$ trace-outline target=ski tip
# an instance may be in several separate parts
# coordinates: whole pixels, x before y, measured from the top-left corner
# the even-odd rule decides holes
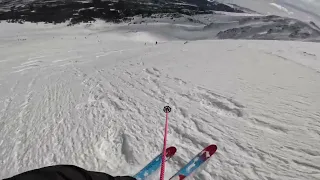
[[[167,148],[166,151],[166,156],[169,157],[173,156],[176,152],[177,151],[176,147],[170,146],[172,147]]]
[[[186,178],[187,177],[183,175],[179,175],[179,180],[182,180]]]
[[[214,154],[216,152],[217,148],[218,147],[214,144],[212,144],[208,146],[204,149],[204,151],[208,151],[210,155]]]

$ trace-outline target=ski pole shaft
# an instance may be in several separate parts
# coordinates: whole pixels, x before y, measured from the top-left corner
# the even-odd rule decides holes
[[[164,180],[165,167],[166,155],[166,143],[167,139],[168,123],[168,114],[171,110],[172,109],[168,106],[166,106],[165,108],[164,106],[164,111],[166,114],[166,120],[165,124],[164,137],[163,147],[162,158],[161,170],[160,175],[160,180]]]

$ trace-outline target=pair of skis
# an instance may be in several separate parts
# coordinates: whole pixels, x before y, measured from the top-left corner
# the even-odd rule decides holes
[[[217,146],[212,144],[203,149],[203,150],[192,159],[174,175],[168,180],[182,180],[189,176],[192,172],[198,168],[213,155],[216,151],[217,150]],[[147,165],[134,176],[137,180],[145,180],[147,177],[160,168],[161,164],[161,159],[162,153],[161,153],[157,156]],[[170,147],[166,149],[166,161],[173,157],[173,156],[176,152],[177,149],[174,147]]]

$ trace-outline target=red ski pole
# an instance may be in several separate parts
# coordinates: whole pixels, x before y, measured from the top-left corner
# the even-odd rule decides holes
[[[165,125],[164,138],[163,147],[162,158],[161,169],[160,176],[160,180],[164,180],[165,167],[166,155],[166,143],[167,139],[168,123],[168,115],[170,111],[171,113],[171,108],[169,106],[165,106],[163,110],[166,114],[166,120]]]

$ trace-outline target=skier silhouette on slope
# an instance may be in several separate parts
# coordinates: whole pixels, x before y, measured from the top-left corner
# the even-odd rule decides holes
[[[89,171],[86,170],[76,166],[70,165],[57,165],[55,166],[50,166],[25,172],[4,180],[136,180],[135,178],[127,176],[118,176],[114,177],[108,174],[99,172]]]

